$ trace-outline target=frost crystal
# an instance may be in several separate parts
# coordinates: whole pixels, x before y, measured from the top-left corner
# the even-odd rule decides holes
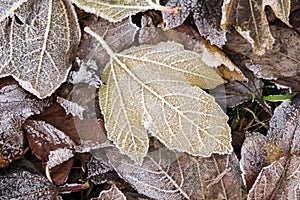
[[[47,163],[47,165],[49,168],[50,169],[58,165],[59,165],[73,157],[74,155],[73,151],[65,147],[66,148],[59,148],[53,151],[50,151],[49,160]]]

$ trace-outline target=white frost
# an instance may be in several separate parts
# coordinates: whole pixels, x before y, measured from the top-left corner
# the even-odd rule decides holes
[[[60,97],[57,97],[57,101],[64,109],[67,115],[68,114],[72,114],[72,116],[78,116],[79,118],[79,119],[83,120],[83,112],[85,109],[81,106],[76,103],[72,102]]]
[[[85,62],[80,63],[80,61],[77,60],[77,62],[79,62],[80,68],[78,72],[72,72],[72,79],[70,82],[74,84],[82,83],[86,83],[92,86],[98,87],[101,82],[99,77],[95,72],[97,69],[98,68],[95,61],[89,60]]]
[[[50,151],[50,153],[48,157],[48,160],[47,165],[49,168],[50,169],[58,165],[59,165],[73,157],[74,155],[73,151],[65,147],[63,148],[59,148],[53,151]]]

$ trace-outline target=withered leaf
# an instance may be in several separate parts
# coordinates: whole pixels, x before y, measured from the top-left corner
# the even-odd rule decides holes
[[[105,156],[105,152],[100,150],[96,150],[99,155],[101,151],[102,153],[101,157],[97,156],[96,159],[93,155],[90,160],[87,164],[88,174],[88,179],[94,183],[95,184],[102,184],[106,182],[107,182],[107,173],[111,172],[113,171],[113,167],[111,165],[108,161],[107,157]],[[95,153],[92,154],[95,155]]]
[[[102,37],[111,48],[115,52],[119,52],[129,47],[133,43],[138,27],[132,23],[130,19],[125,19],[117,23],[113,23],[101,18],[97,18],[93,16],[91,16],[86,19],[82,20],[82,24],[91,28],[95,32]],[[82,59],[84,63],[88,64],[89,61],[93,60],[97,65],[96,69],[97,71],[99,66],[104,65],[108,62],[110,57],[102,46],[95,38],[88,34],[84,32],[83,37],[81,41],[77,55]]]
[[[112,184],[110,189],[109,190],[105,190],[101,191],[98,198],[92,198],[92,200],[113,200],[111,199],[116,200],[126,200],[126,198],[124,194],[119,190],[115,184]]]
[[[25,2],[29,0],[13,0],[7,1],[1,0],[0,3],[1,10],[0,11],[0,22],[1,22],[8,17],[13,15],[14,11]]]
[[[3,173],[4,169],[0,175],[0,199],[4,200],[19,199],[39,199],[52,200],[58,198],[58,192],[56,186],[50,182],[43,176],[38,174],[34,174],[28,171],[22,170],[10,170]]]
[[[250,58],[244,61],[244,65],[254,73],[256,77],[260,78],[271,79],[279,79],[277,78],[285,79],[288,83],[290,77],[295,77],[299,76],[300,72],[300,39],[297,32],[291,29],[271,25],[270,27],[273,35],[276,40],[272,50],[267,50],[263,56],[258,56],[252,53],[250,45],[241,37],[236,33],[228,33],[228,42],[226,43],[226,47],[235,52],[245,55]]]
[[[259,1],[251,0],[247,1],[239,0],[227,0],[223,2],[222,13],[222,27],[226,28],[229,24],[235,27],[235,28],[252,46],[254,53],[258,55],[263,55],[266,49],[271,49],[275,41],[272,36],[264,9],[266,5],[271,6],[276,16],[289,25],[288,19],[290,10],[290,0],[281,1],[277,0],[263,0]]]
[[[141,166],[136,165],[127,157],[123,155],[116,149],[110,149],[106,151],[109,159],[115,170],[140,193],[155,199],[195,199],[242,199],[243,195],[239,187],[241,186],[242,182],[238,165],[238,160],[234,154],[224,155],[213,155],[209,158],[194,157],[184,153],[175,153],[165,148],[160,148],[153,151],[149,152]]]
[[[40,113],[42,111],[43,107],[47,105],[47,103],[43,101],[37,99],[32,95],[27,92],[18,85],[16,81],[11,78],[1,78],[0,81],[0,167],[5,167],[14,160],[22,156],[23,155],[24,137],[22,131],[22,125],[26,118],[32,115]]]
[[[218,103],[222,105],[226,105],[228,107],[234,107],[249,100],[253,99],[253,95],[258,98],[262,97],[262,92],[261,88],[263,83],[261,79],[254,77],[253,73],[246,71],[245,70],[243,74],[247,77],[248,81],[246,82],[236,81],[227,83],[223,86],[219,86],[216,88],[212,90],[210,90],[210,94],[212,94],[216,99]],[[224,91],[224,87],[225,85],[225,89]]]
[[[292,99],[282,103],[279,107],[275,109],[274,115],[271,119],[267,137],[257,133],[247,138],[242,148],[241,168],[243,173],[243,179],[248,189],[250,189],[248,196],[249,199],[253,199],[257,198],[268,199],[275,197],[273,196],[283,197],[283,199],[297,199],[295,191],[298,186],[299,188],[299,182],[295,181],[299,175],[299,165],[296,167],[299,162],[300,150],[300,136],[300,129],[299,125],[300,119],[300,97],[298,96]]]
[[[182,24],[191,13],[193,13],[193,18],[196,25],[201,35],[205,37],[211,44],[216,46],[221,47],[225,44],[226,40],[226,31],[221,29],[221,20],[222,14],[221,9],[223,1],[215,0],[175,0],[171,0],[165,5],[171,7],[180,7],[183,9],[175,15],[171,13],[165,12],[163,14],[163,19],[166,24],[166,28],[173,28],[178,26]]]
[[[64,133],[53,126],[43,121],[31,120],[26,120],[23,127],[26,132],[28,140],[29,145],[34,155],[47,165],[43,167],[49,168],[52,181],[57,184],[63,184],[70,171],[73,164],[73,158],[75,154],[74,148],[75,144],[71,138]]]
[[[83,120],[83,114],[84,108],[76,103],[72,102],[60,97],[57,97],[57,103],[59,103],[64,109],[66,113],[66,115],[70,114],[74,117],[78,117],[79,119]]]
[[[17,80],[22,87],[40,98],[43,98],[50,95],[59,87],[61,83],[65,81],[71,66],[71,63],[74,58],[75,52],[80,39],[80,31],[75,11],[72,4],[67,0],[54,0],[52,1],[44,0],[37,2],[33,0],[28,0],[21,5],[15,10],[13,15],[2,21],[0,25],[0,66],[1,72],[0,76],[3,77],[11,75]]]
[[[224,79],[231,81],[236,80],[243,81],[248,80],[241,71],[220,49],[212,45],[201,37],[199,33],[190,25],[186,24],[183,24],[178,27],[172,29],[164,30],[162,28],[158,27],[162,22],[156,12],[152,12],[148,12],[143,14],[141,23],[142,27],[140,30],[139,39],[140,44],[151,44],[153,45],[163,41],[174,41],[183,45],[186,49],[191,50],[199,54],[204,62],[209,66],[216,69],[220,73]]]
[[[183,46],[177,43],[172,42],[160,43],[156,45],[142,45],[137,47],[133,47],[120,53],[114,53],[107,45],[101,37],[90,30],[86,28],[88,32],[99,40],[111,56],[112,60],[107,66],[102,78],[105,85],[100,87],[100,104],[105,120],[109,139],[111,139],[121,151],[129,156],[138,163],[141,163],[148,150],[148,139],[147,130],[165,144],[168,148],[177,150],[187,152],[193,155],[208,157],[213,153],[225,154],[232,152],[230,132],[226,115],[212,97],[196,86],[200,86],[206,88],[222,83],[223,81],[214,70],[204,64],[199,55],[191,51],[184,50]]]
[[[149,0],[117,0],[113,1],[97,0],[92,1],[88,0],[70,0],[74,3],[80,8],[86,11],[87,12],[92,13],[103,18],[112,22],[117,22],[122,20],[130,16],[139,12],[141,12],[152,9],[169,12],[173,12],[171,13],[177,12],[177,8],[173,9],[166,7],[163,6],[159,4],[159,1]]]

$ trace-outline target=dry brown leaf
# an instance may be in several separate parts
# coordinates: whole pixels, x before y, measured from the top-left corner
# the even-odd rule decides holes
[[[287,85],[293,86],[293,81],[289,82],[289,77],[299,77],[300,71],[300,39],[297,32],[291,29],[286,28],[277,26],[270,26],[273,35],[276,40],[272,50],[267,50],[263,56],[258,56],[252,53],[250,45],[240,36],[236,33],[227,33],[228,41],[225,46],[232,51],[239,53],[245,56],[249,57],[249,59],[244,60],[244,65],[254,73],[256,77],[260,78],[271,79],[281,79],[281,81]],[[298,85],[295,82],[294,85]]]
[[[252,135],[246,139],[241,152],[242,156],[241,163],[241,167],[243,174],[243,179],[248,189],[250,189],[248,196],[249,199],[271,199],[276,196],[280,199],[297,199],[297,193],[293,192],[299,187],[299,182],[295,181],[299,176],[300,172],[297,163],[299,163],[300,149],[300,95],[290,100],[283,102],[279,107],[275,109],[274,115],[271,119],[267,137],[257,133]]]
[[[37,99],[32,95],[27,92],[18,85],[16,81],[11,78],[2,78],[0,81],[0,167],[4,167],[10,164],[14,160],[23,156],[24,138],[22,131],[22,124],[29,116],[40,113],[47,104],[46,101],[42,101]]]
[[[45,121],[30,120],[26,120],[23,127],[26,132],[28,140],[29,145],[34,155],[41,160],[45,164],[44,167],[49,169],[51,178],[53,182],[57,184],[61,184],[65,182],[73,164],[73,158],[75,154],[74,148],[75,144],[71,139],[71,138],[61,131],[57,129],[51,125],[44,122]]]
[[[171,7],[180,7],[183,9],[175,15],[173,13],[163,12],[163,19],[166,24],[166,28],[174,28],[180,26],[185,21],[188,16],[192,13],[194,22],[200,34],[208,40],[211,44],[216,46],[221,47],[225,44],[226,40],[226,31],[221,29],[221,21],[222,13],[221,9],[223,1],[215,0],[169,0],[166,6]]]
[[[225,28],[229,25],[231,25],[251,44],[254,53],[261,56],[265,53],[266,49],[271,49],[275,41],[270,31],[266,15],[264,10],[267,5],[271,7],[277,17],[290,26],[288,21],[290,10],[290,0],[281,1],[277,0],[262,0],[258,1],[254,0],[245,1],[241,0],[225,0],[223,4],[222,11],[222,27]]]
[[[111,164],[121,177],[122,177],[134,187],[138,192],[155,199],[212,199],[241,199],[243,195],[240,189],[242,183],[237,159],[234,154],[226,155],[227,156],[214,155],[210,158],[204,158],[194,157],[184,153],[180,154],[172,152],[163,147],[147,154],[142,166],[135,165],[129,158],[123,155],[116,149],[111,149],[106,151]]]

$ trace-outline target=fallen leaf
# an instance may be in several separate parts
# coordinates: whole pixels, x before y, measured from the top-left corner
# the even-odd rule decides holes
[[[66,79],[71,66],[71,63],[74,58],[76,49],[80,39],[80,31],[75,11],[72,4],[66,0],[43,0],[38,3],[32,0],[28,0],[21,5],[17,4],[18,7],[13,14],[0,23],[0,61],[1,77],[12,76],[16,79],[23,88],[40,98],[50,96]]]
[[[113,171],[114,170],[113,168],[108,161],[107,157],[105,156],[105,152],[101,152],[103,153],[100,159],[98,155],[97,158],[93,157],[95,156],[92,156],[90,160],[87,164],[88,174],[88,179],[94,183],[95,184],[102,184],[106,182],[107,182],[107,176],[108,173]],[[98,150],[96,151],[100,152],[102,151]],[[92,154],[94,155],[96,154],[95,152]]]
[[[291,0],[263,0],[263,8],[266,6],[270,6],[272,9],[276,17],[282,21],[283,22],[290,27],[291,27],[290,23],[289,22],[289,18],[291,7]]]
[[[286,79],[285,83],[289,84],[289,77],[297,77],[300,73],[300,69],[299,65],[300,61],[300,47],[299,49],[300,40],[297,32],[291,29],[271,25],[270,27],[273,35],[276,40],[272,50],[267,50],[263,56],[258,56],[252,53],[250,45],[241,37],[236,33],[227,33],[228,41],[225,46],[232,51],[239,53],[250,58],[243,61],[243,65],[245,66],[254,73],[256,77],[260,78],[269,79],[276,79],[280,78],[282,80]]]
[[[64,109],[66,113],[66,115],[70,114],[74,117],[78,117],[79,119],[83,120],[83,114],[84,108],[76,103],[72,102],[60,97],[57,97],[57,103],[59,103]]]
[[[98,16],[110,21],[111,22],[117,22],[137,13],[152,9],[168,12],[174,13],[178,12],[179,8],[171,9],[173,8],[165,7],[159,4],[159,1],[147,0],[136,0],[110,1],[98,0],[94,1],[82,0],[70,0],[74,3],[80,8],[84,10],[85,12],[92,13]]]
[[[0,198],[4,200],[15,199],[47,199],[51,200],[59,198],[57,188],[42,175],[32,173],[28,171],[22,170],[11,170],[4,172],[4,170],[1,170],[0,177]]]
[[[129,19],[125,19],[119,22],[113,23],[101,18],[96,18],[95,16],[91,16],[86,19],[82,20],[83,26],[87,26],[91,28],[95,32],[102,37],[111,48],[115,52],[119,52],[129,47],[134,41],[135,36],[137,31],[138,31],[138,27],[132,23],[130,17]],[[98,70],[98,67],[104,65],[109,61],[110,57],[102,46],[95,38],[88,34],[84,32],[77,54],[78,57],[85,63],[91,62],[92,59],[97,65],[94,70]]]
[[[143,15],[141,20],[142,26],[140,30],[139,39],[139,44],[156,44],[163,41],[174,41],[183,45],[187,49],[195,52],[199,54],[204,62],[209,66],[216,69],[220,73],[224,79],[231,81],[237,80],[242,81],[246,81],[247,79],[239,68],[218,48],[212,45],[201,37],[200,35],[192,26],[184,24],[172,29],[164,30],[158,27],[162,22],[159,18],[157,13],[149,11]]]
[[[61,184],[65,182],[73,164],[73,158],[75,154],[74,147],[75,149],[75,144],[71,138],[64,133],[53,126],[43,121],[31,120],[26,120],[23,127],[26,132],[28,140],[29,145],[34,155],[44,163],[44,168],[48,168],[50,171],[50,175],[53,182],[57,184]]]
[[[263,85],[262,80],[255,77],[254,77],[253,73],[246,71],[245,70],[243,74],[247,77],[248,81],[247,82],[243,82],[237,81],[226,83],[223,87],[223,85],[217,87],[217,88],[210,90],[210,94],[211,94],[215,97],[217,102],[221,105],[225,105],[228,107],[234,107],[238,105],[253,99],[253,98],[258,99],[262,97],[262,91],[261,89]],[[224,87],[225,85],[225,89],[224,91]]]
[[[272,36],[264,9],[266,5],[271,6],[276,16],[282,20],[289,25],[288,20],[290,9],[290,0],[283,1],[273,0],[254,1],[254,0],[247,1],[239,0],[227,0],[223,2],[222,13],[222,27],[226,28],[229,24],[235,27],[235,28],[252,46],[254,53],[260,56],[264,54],[266,49],[272,49],[273,45],[275,41]]]
[[[98,198],[92,198],[92,200],[113,200],[111,199],[116,200],[126,200],[126,198],[124,194],[119,190],[115,184],[112,184],[109,190],[105,190],[101,191]]]
[[[13,15],[14,11],[24,3],[28,1],[29,0],[12,0],[8,1],[1,1],[0,4],[1,9],[0,14],[0,22],[1,22],[8,17],[12,15]]]
[[[141,166],[137,165],[127,157],[123,155],[116,149],[109,149],[106,151],[110,162],[119,175],[132,185],[138,192],[154,199],[210,199],[242,199],[243,195],[240,189],[242,182],[238,165],[238,160],[234,154],[224,155],[213,155],[209,158],[194,157],[185,153],[177,154],[165,148],[160,148],[150,152],[149,152]]]
[[[248,198],[251,199],[271,199],[277,197],[282,197],[280,199],[297,199],[295,191],[299,186],[299,182],[295,181],[299,175],[299,164],[300,147],[299,143],[300,137],[300,129],[299,125],[300,117],[300,98],[298,96],[284,102],[280,106],[275,109],[274,115],[271,120],[267,136],[264,136],[258,133],[252,135],[246,139],[241,152],[242,158],[240,163],[243,174],[243,180],[249,191]]]
[[[10,164],[14,160],[19,158],[23,156],[24,146],[24,138],[22,130],[22,124],[29,116],[40,113],[47,104],[47,102],[36,99],[34,96],[25,91],[18,85],[16,81],[11,78],[1,78],[0,81],[0,167],[4,167]]]
[[[175,15],[171,13],[166,12],[162,13],[163,15],[163,19],[166,24],[166,28],[173,28],[177,27],[182,24],[192,12],[194,22],[197,27],[200,34],[210,41],[211,44],[216,46],[221,47],[225,44],[226,40],[226,31],[221,29],[221,20],[222,14],[221,9],[222,5],[222,1],[216,0],[211,1],[205,0],[170,0],[165,6],[172,7],[181,7],[182,11]]]
[[[227,123],[228,118],[212,97],[196,86],[200,86],[206,88],[217,85],[223,82],[223,81],[214,70],[204,64],[199,56],[195,53],[190,51],[184,50],[183,46],[173,42],[161,43],[154,45],[142,45],[137,47],[133,47],[120,53],[114,53],[106,44],[101,37],[86,28],[88,32],[99,40],[113,59],[107,66],[102,78],[105,85],[100,87],[100,105],[102,110],[109,139],[112,140],[121,151],[137,162],[141,163],[148,150],[148,139],[147,130],[165,144],[168,148],[177,150],[187,152],[193,155],[208,157],[213,153],[223,154],[232,152],[230,129]]]

